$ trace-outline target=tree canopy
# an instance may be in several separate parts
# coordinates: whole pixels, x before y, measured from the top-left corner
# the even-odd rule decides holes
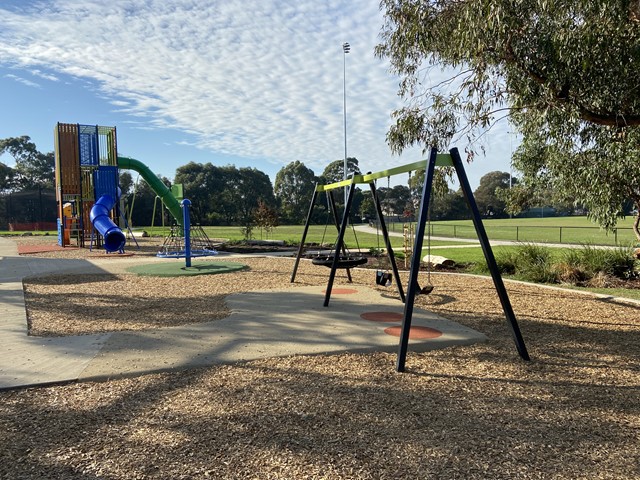
[[[10,188],[13,182],[14,172],[12,168],[1,162],[0,163],[0,191],[6,190]]]
[[[344,160],[340,159],[332,162],[326,166],[321,176],[321,179],[324,184],[330,184],[344,180]],[[347,159],[347,177],[361,174],[357,158],[349,157]]]
[[[516,183],[509,172],[494,171],[488,173],[481,177],[478,188],[475,190],[474,195],[475,200],[481,213],[497,217],[503,215],[505,210],[505,201],[501,198],[500,191],[507,191],[511,185]]]
[[[276,204],[270,179],[266,174],[254,168],[245,167],[239,169],[232,165],[218,167],[210,163],[202,164],[191,162],[176,169],[175,183],[182,183],[187,197],[191,200],[197,221],[207,224],[240,224],[245,225],[252,221],[260,202],[264,202],[266,207],[274,207]]]
[[[3,183],[7,184],[11,181],[10,185],[20,189],[27,189],[48,188],[53,189],[54,185],[54,176],[55,160],[53,152],[45,153],[40,152],[31,140],[29,136],[22,136],[20,137],[13,137],[4,139],[0,139],[0,155],[7,153],[13,157],[16,163],[12,173],[6,171],[6,165],[2,165],[2,177]]]
[[[280,206],[280,211],[284,222],[293,223],[304,223],[309,206],[309,202],[312,197],[317,179],[313,171],[307,167],[299,160],[290,163],[277,172],[274,184],[274,192]]]
[[[640,3],[636,1],[603,2],[596,0],[535,0],[529,1],[495,0],[381,0],[385,20],[376,54],[390,60],[393,72],[401,76],[400,92],[407,100],[407,105],[393,113],[396,121],[387,135],[392,150],[400,151],[411,145],[445,147],[464,138],[467,155],[471,160],[480,148],[478,139],[501,118],[507,117],[524,138],[514,165],[523,172],[522,188],[542,182],[587,207],[592,217],[605,227],[611,227],[621,213],[621,196],[630,197],[640,207],[640,188],[634,164],[639,153],[640,91],[637,87],[637,75],[640,65]],[[437,68],[451,73],[443,82],[431,83]]]

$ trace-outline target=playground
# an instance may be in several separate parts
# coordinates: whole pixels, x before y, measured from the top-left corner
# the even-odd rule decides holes
[[[123,250],[126,232],[113,222],[119,217],[114,183],[108,183],[109,194],[96,188],[90,197],[82,193],[84,184],[102,185],[112,168],[87,168],[78,193],[62,193],[72,209],[60,212],[59,237],[2,239],[5,366],[0,371],[6,390],[0,392],[1,478],[300,478],[631,479],[640,476],[640,394],[638,357],[640,306],[637,302],[548,287],[477,276],[421,271],[419,256],[413,255],[411,271],[399,270],[388,247],[392,285],[377,281],[379,271],[349,267],[363,262],[359,252],[347,253],[342,244],[347,225],[334,218],[338,235],[332,254],[312,258],[302,254],[302,244],[296,256],[221,254],[191,261],[187,252],[157,257],[157,238]],[[429,191],[424,187],[416,238],[423,239]],[[375,174],[351,178],[347,212],[356,183],[370,183],[375,200]],[[429,185],[437,162],[451,159],[432,150],[425,185]],[[491,250],[480,220],[476,226],[485,253]],[[318,186],[315,193],[332,192],[333,186]],[[394,368],[404,347],[403,368]],[[148,275],[165,269],[174,275]],[[190,246],[186,227],[183,246]]]
[[[357,353],[342,351],[287,355],[184,369],[162,364],[168,371],[31,389],[2,392],[1,423],[5,457],[0,468],[2,478],[41,478],[46,475],[70,478],[314,478],[634,478],[638,476],[639,441],[638,330],[640,311],[637,304],[557,289],[507,282],[507,287],[533,359],[525,363],[516,355],[495,290],[488,278],[433,273],[434,293],[416,297],[416,307],[484,334],[488,339],[474,344],[427,351],[410,350],[405,374],[394,373],[395,352],[381,349]],[[295,285],[289,283],[293,258],[215,258],[209,262],[242,262],[249,270],[223,274],[172,279],[141,277],[126,273],[126,268],[141,258],[108,255],[98,261],[109,273],[100,276],[74,273],[25,280],[27,307],[37,318],[32,325],[56,325],[45,336],[128,330],[118,334],[133,338],[139,321],[146,337],[159,341],[122,346],[113,358],[103,358],[107,364],[119,356],[132,365],[170,347],[172,338],[162,333],[181,327],[173,321],[188,311],[187,322],[198,321],[197,316],[226,315],[225,297],[273,289],[286,293],[309,288],[321,290],[313,298],[320,310],[328,269],[302,261]],[[354,269],[352,285],[339,272],[334,288],[372,290],[383,302],[394,290],[375,285],[371,270]],[[31,262],[56,260],[55,252],[22,256]],[[310,343],[323,335],[318,325],[307,331]],[[196,345],[197,334],[184,345]],[[15,240],[33,245],[33,238]],[[332,305],[343,300],[334,293]],[[79,259],[59,258],[66,263]]]

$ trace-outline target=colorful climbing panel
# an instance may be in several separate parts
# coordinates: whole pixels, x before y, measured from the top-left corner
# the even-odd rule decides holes
[[[91,238],[92,230],[89,213],[96,200],[105,195],[110,195],[113,199],[118,199],[118,176],[116,131],[115,127],[58,123],[54,131],[55,142],[55,161],[56,195],[58,206],[58,243],[62,246],[70,245],[73,239],[82,248],[85,244],[85,240]],[[111,216],[117,220],[119,212],[118,202],[115,203]],[[96,235],[96,243],[101,240]]]

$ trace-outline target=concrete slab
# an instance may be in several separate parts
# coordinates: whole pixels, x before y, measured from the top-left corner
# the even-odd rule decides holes
[[[323,307],[324,287],[300,287],[293,289],[242,293],[229,296],[227,301],[232,313],[229,317],[212,322],[140,332],[116,332],[111,335],[95,358],[80,375],[80,379],[100,379],[136,375],[141,373],[299,354],[313,354],[345,352],[386,351],[395,352],[398,347],[399,338],[385,333],[385,328],[401,325],[398,321],[386,323],[363,320],[360,315],[366,312],[387,312],[402,314],[403,305],[396,300],[382,298],[378,292],[370,288],[350,285],[346,288],[355,292],[348,295],[332,295],[330,307]],[[422,351],[454,345],[470,344],[487,340],[483,334],[423,310],[415,309],[413,320],[413,326],[426,326],[442,331],[442,336],[432,339],[410,341],[412,351]]]

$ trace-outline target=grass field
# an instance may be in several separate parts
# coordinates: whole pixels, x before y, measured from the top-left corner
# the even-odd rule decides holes
[[[632,231],[633,217],[628,217],[620,220],[615,232],[607,232],[601,229],[585,217],[551,217],[544,218],[486,219],[483,223],[490,239],[497,240],[509,240],[525,242],[558,243],[578,244],[589,243],[601,245],[626,245],[638,243]],[[435,236],[444,236],[456,238],[477,238],[472,222],[468,221],[454,221],[432,222],[431,233]]]
[[[629,217],[620,220],[616,231],[607,233],[585,217],[552,217],[546,218],[489,219],[482,220],[490,240],[509,240],[523,242],[579,244],[612,245],[628,245],[638,243],[632,231],[633,218]],[[467,221],[453,221],[431,222],[431,236],[467,239],[477,239],[472,220]],[[300,240],[303,230],[303,226],[279,226],[271,233],[270,238],[288,241],[294,244]],[[216,238],[243,239],[239,227],[206,227],[207,234]],[[312,225],[306,241],[320,243],[325,229],[324,225]],[[358,233],[357,238],[362,248],[376,247],[377,243],[376,236]],[[336,237],[334,229],[328,229],[324,239],[326,243],[331,243]],[[389,232],[402,233],[402,224],[389,224]],[[395,248],[402,246],[402,237],[392,237],[392,243]],[[355,241],[351,231],[345,237],[350,248]],[[254,233],[255,238],[267,237],[255,228]],[[456,244],[458,243],[432,241],[432,245]]]
[[[633,218],[629,217],[620,220],[616,232],[606,232],[584,217],[550,217],[541,218],[488,219],[482,220],[490,240],[509,240],[523,242],[580,244],[613,245],[629,245],[638,243],[631,229]],[[464,244],[454,239],[477,239],[473,223],[469,221],[440,221],[431,223],[431,235],[438,237],[450,237],[451,241],[432,241],[432,245],[449,245]],[[303,233],[303,225],[284,225],[276,228],[268,235],[256,227],[252,233],[255,239],[267,239],[282,240],[292,243],[298,243]],[[383,244],[383,239],[373,234],[357,233],[357,242],[351,229],[347,233],[345,239],[349,248],[355,248],[359,244],[361,248],[373,248]],[[333,243],[337,236],[335,228],[330,227],[325,229],[325,225],[311,225],[307,237],[307,242],[322,243]],[[232,240],[243,240],[243,235],[239,226],[204,227],[210,238],[220,238]],[[162,236],[168,234],[169,229],[160,227],[139,227],[135,230],[144,229],[153,236]],[[393,248],[401,248],[403,241],[402,237],[391,236]],[[389,232],[402,233],[402,224],[389,224]],[[16,234],[4,231],[0,234]],[[48,234],[55,235],[55,231]]]
[[[631,230],[632,218],[627,218],[620,221],[617,236],[602,231],[585,217],[552,217],[545,218],[485,220],[484,224],[490,240],[517,240],[523,242],[559,243],[561,234],[563,243],[582,244],[615,244],[614,240],[623,245],[636,244]],[[482,250],[479,246],[470,246],[468,242],[457,241],[455,237],[477,239],[472,221],[432,222],[432,235],[451,237],[451,240],[431,240],[432,254],[444,256],[460,264],[484,264],[485,260]],[[297,244],[302,237],[303,225],[285,225],[276,228],[268,235],[256,228],[253,233],[254,239],[283,240],[291,244]],[[349,249],[359,247],[365,250],[372,248],[385,248],[382,236],[358,231],[355,236],[353,230],[349,228],[344,239]],[[311,225],[307,237],[307,243],[333,243],[338,235],[334,227],[327,228],[323,225]],[[241,228],[237,226],[225,226],[221,227],[203,227],[211,239],[226,239],[238,242],[243,239]],[[640,299],[640,291],[623,289],[587,289],[591,291],[612,295]],[[161,237],[169,233],[169,229],[160,227],[140,227],[135,230],[145,230],[153,236]],[[393,249],[401,256],[403,249],[403,238],[399,236],[390,236]],[[517,248],[517,246],[494,246],[493,251],[496,256]],[[552,256],[560,256],[570,248],[552,248]],[[402,232],[402,226],[398,224],[389,226],[390,232]],[[0,235],[16,235],[22,232],[0,231]],[[35,234],[43,234],[56,235],[56,232],[31,232]],[[425,240],[422,256],[428,253]]]
[[[258,229],[254,230],[253,237],[258,240],[283,240],[291,244],[298,244],[302,237],[304,226],[279,226],[268,235]],[[355,248],[359,247],[364,249],[375,248],[384,248],[384,241],[381,232],[379,236],[363,232],[355,232],[350,227],[345,234],[345,241],[348,248]],[[337,230],[333,227],[329,227],[325,230],[325,225],[310,225],[305,243],[330,244],[335,243],[337,236]],[[231,227],[204,227],[206,234],[213,239],[226,239],[239,242],[243,237],[240,227],[233,226]],[[453,240],[432,240],[431,245],[463,245],[467,243]],[[403,243],[403,236],[390,236],[391,242],[394,249],[402,249]],[[162,227],[154,227],[153,229],[145,228],[151,235],[163,236]],[[165,235],[169,229],[164,229]]]

